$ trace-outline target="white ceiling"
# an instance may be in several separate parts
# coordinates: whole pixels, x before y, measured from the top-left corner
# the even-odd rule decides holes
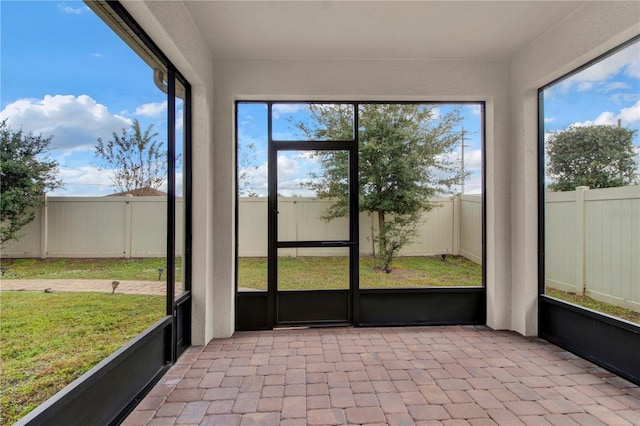
[[[585,1],[333,1],[184,1],[214,57],[253,58],[317,58],[495,60],[505,60],[562,21],[582,6]]]

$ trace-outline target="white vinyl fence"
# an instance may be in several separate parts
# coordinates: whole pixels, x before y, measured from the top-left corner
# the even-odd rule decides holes
[[[477,263],[482,262],[482,212],[480,195],[463,195],[465,196],[434,199],[438,206],[424,215],[422,223],[418,230],[418,235],[413,242],[401,251],[400,256],[420,256],[445,254],[462,255]],[[320,219],[323,213],[332,204],[330,200],[295,198],[278,198],[278,223],[279,241],[290,241],[348,240],[348,219],[340,218],[327,222]],[[239,257],[267,257],[267,217],[268,207],[266,198],[240,198],[239,207]],[[371,255],[376,249],[373,237],[377,229],[377,219],[365,213],[360,213],[360,254]],[[289,248],[278,251],[280,256],[327,256],[344,255],[347,250],[343,248]]]
[[[110,257],[128,258],[135,257],[166,257],[166,224],[167,198],[159,196],[138,197],[128,196],[92,197],[47,197],[45,207],[41,208],[35,220],[18,232],[23,236],[18,242],[8,242],[2,252],[2,256],[8,258],[77,258]],[[183,215],[182,200],[176,199],[176,255],[182,255]]]
[[[640,186],[589,190],[587,187],[578,187],[576,191],[560,192],[546,192],[545,197],[545,242],[545,276],[546,286],[569,292],[586,295],[594,299],[624,307],[640,312]]]
[[[116,196],[112,197],[49,197],[34,221],[21,230],[22,237],[19,241],[7,243],[1,255],[7,258],[160,257],[166,255],[166,197],[147,197]],[[482,226],[481,195],[466,195],[461,197],[440,198],[435,200],[439,206],[426,214],[415,242],[404,249],[400,255],[413,256],[447,254],[462,255],[478,263],[482,260],[481,230]],[[280,240],[317,240],[348,239],[348,224],[346,219],[336,219],[328,223],[319,218],[331,202],[309,198],[281,198],[278,203]],[[267,198],[241,198],[239,205],[239,256],[244,257],[267,257]],[[370,216],[363,212],[360,218],[360,246],[362,255],[371,255],[374,249],[373,234],[377,226]],[[324,248],[320,249],[280,249],[281,256],[336,255],[345,254],[345,248]],[[177,255],[182,254],[182,202],[178,198],[176,209],[176,233]]]
[[[602,301],[640,311],[640,186],[591,190],[582,187],[570,192],[545,193],[546,241],[545,253],[546,285],[552,288],[583,294]],[[21,230],[22,238],[17,242],[8,243],[1,253],[5,258],[161,257],[166,255],[166,197],[117,197],[49,197],[35,220]],[[461,255],[477,263],[482,263],[482,208],[480,195],[464,195],[459,197],[440,198],[433,200],[440,206],[425,214],[415,241],[403,249],[400,255],[413,256],[448,254]],[[325,222],[319,218],[331,202],[308,198],[280,198],[278,203],[280,240],[317,240],[348,239],[346,218]],[[239,256],[244,257],[267,257],[267,198],[241,198],[239,205]],[[362,255],[371,255],[376,248],[372,240],[377,226],[375,219],[364,213],[360,216],[360,249]],[[343,255],[347,250],[342,248],[280,249],[280,256]],[[182,253],[182,201],[178,198],[176,209],[176,256]]]

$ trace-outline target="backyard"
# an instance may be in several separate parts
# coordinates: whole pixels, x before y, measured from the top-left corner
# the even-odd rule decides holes
[[[150,326],[164,315],[165,297],[157,296],[89,293],[52,293],[21,291],[2,291],[0,298],[0,349],[2,368],[0,374],[0,425],[11,425]]]
[[[113,258],[62,258],[40,259],[2,259],[2,267],[6,268],[2,274],[4,279],[102,279],[119,280],[158,281],[166,277],[166,260],[163,256],[156,258],[135,258],[131,259]],[[176,257],[176,276],[181,277],[181,257]],[[158,271],[162,267],[162,276]]]
[[[415,257],[399,257],[394,260],[389,273],[375,266],[377,261],[371,257],[360,257],[360,288],[413,288],[439,286],[482,286],[482,266],[472,262],[460,256],[447,256],[443,259],[439,256],[417,256]],[[348,288],[348,257],[333,256],[319,257],[299,256],[301,257],[282,257],[278,258],[279,290],[302,290]],[[238,262],[238,287],[242,290],[267,290],[267,258],[240,258]]]
[[[570,292],[566,292],[551,288],[547,288],[545,293],[549,296],[571,303],[609,315],[639,324],[640,324],[640,312],[636,312],[632,310],[602,302],[591,298],[587,296],[583,296]]]
[[[4,291],[0,293],[0,339],[2,370],[0,374],[1,409],[0,425],[12,424],[158,320],[164,315],[165,296],[97,293]],[[141,259],[2,259],[4,279],[16,280],[109,279],[140,281],[158,281],[166,279],[165,258]],[[389,273],[377,267],[372,257],[360,257],[360,288],[410,288],[442,286],[482,286],[482,266],[459,256],[418,256],[396,258]],[[313,257],[294,257],[278,258],[279,290],[296,290],[348,288],[348,258],[339,256]],[[238,263],[238,290],[262,291],[267,289],[267,258],[239,258]],[[547,293],[551,296],[633,322],[640,323],[640,313],[549,288]],[[176,266],[176,276],[182,275],[179,257]]]

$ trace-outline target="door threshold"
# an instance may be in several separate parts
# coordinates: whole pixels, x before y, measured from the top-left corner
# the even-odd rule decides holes
[[[288,325],[286,324],[282,324],[274,326],[273,330],[300,330],[316,328],[333,328],[331,327],[340,328],[353,327],[353,324],[346,322],[322,322],[320,323],[309,323],[297,325],[295,324]]]

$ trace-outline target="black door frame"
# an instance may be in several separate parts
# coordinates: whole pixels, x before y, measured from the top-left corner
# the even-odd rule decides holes
[[[345,102],[340,104],[353,106],[353,139],[348,141],[274,140],[273,135],[273,102],[268,103],[268,282],[269,323],[272,327],[298,325],[310,326],[343,325],[352,325],[357,319],[356,303],[359,284],[359,239],[358,172],[358,139],[357,104]],[[314,241],[278,241],[278,213],[277,156],[279,151],[346,151],[349,155],[349,240]],[[278,273],[278,248],[326,248],[329,247],[349,247],[349,290],[297,290],[278,291],[277,285]]]
[[[359,255],[357,245],[351,247],[351,261],[355,262],[351,268],[351,325],[358,327],[375,326],[442,325],[486,325],[486,266],[487,259],[486,246],[486,172],[485,142],[486,138],[486,118],[484,101],[449,101],[445,102],[429,101],[288,101],[236,101],[236,120],[238,116],[237,109],[239,104],[248,103],[256,103],[268,105],[269,112],[274,104],[347,104],[354,105],[354,139],[357,159],[358,123],[358,106],[366,104],[426,104],[433,105],[444,104],[477,105],[481,107],[482,157],[482,249],[483,266],[482,275],[483,283],[482,287],[443,287],[379,289],[360,289],[358,272]],[[275,278],[273,267],[268,270],[269,279],[268,291],[238,291],[237,272],[236,277],[236,330],[271,330],[277,325],[295,325],[279,323],[275,319],[276,311]],[[327,142],[304,142],[304,148],[297,145],[298,141],[274,141],[280,149],[288,148],[292,150],[322,148]],[[236,192],[236,272],[238,269],[238,217],[239,197]],[[351,182],[358,182],[357,164],[350,169]],[[274,260],[278,250],[270,243],[268,256]],[[359,215],[357,213],[349,227],[357,232]],[[356,196],[355,204],[349,205],[352,212],[359,212]],[[277,231],[271,221],[268,224],[268,232],[273,233]],[[269,180],[269,190],[275,189],[276,181]],[[275,164],[278,159],[270,154],[268,161]],[[337,325],[317,322],[305,325]],[[269,117],[268,122],[268,134],[271,135],[271,121]],[[277,206],[270,202],[268,208],[273,211]],[[238,125],[236,121],[236,144],[238,140]],[[268,238],[272,241],[276,233]],[[273,143],[269,139],[269,147]]]

